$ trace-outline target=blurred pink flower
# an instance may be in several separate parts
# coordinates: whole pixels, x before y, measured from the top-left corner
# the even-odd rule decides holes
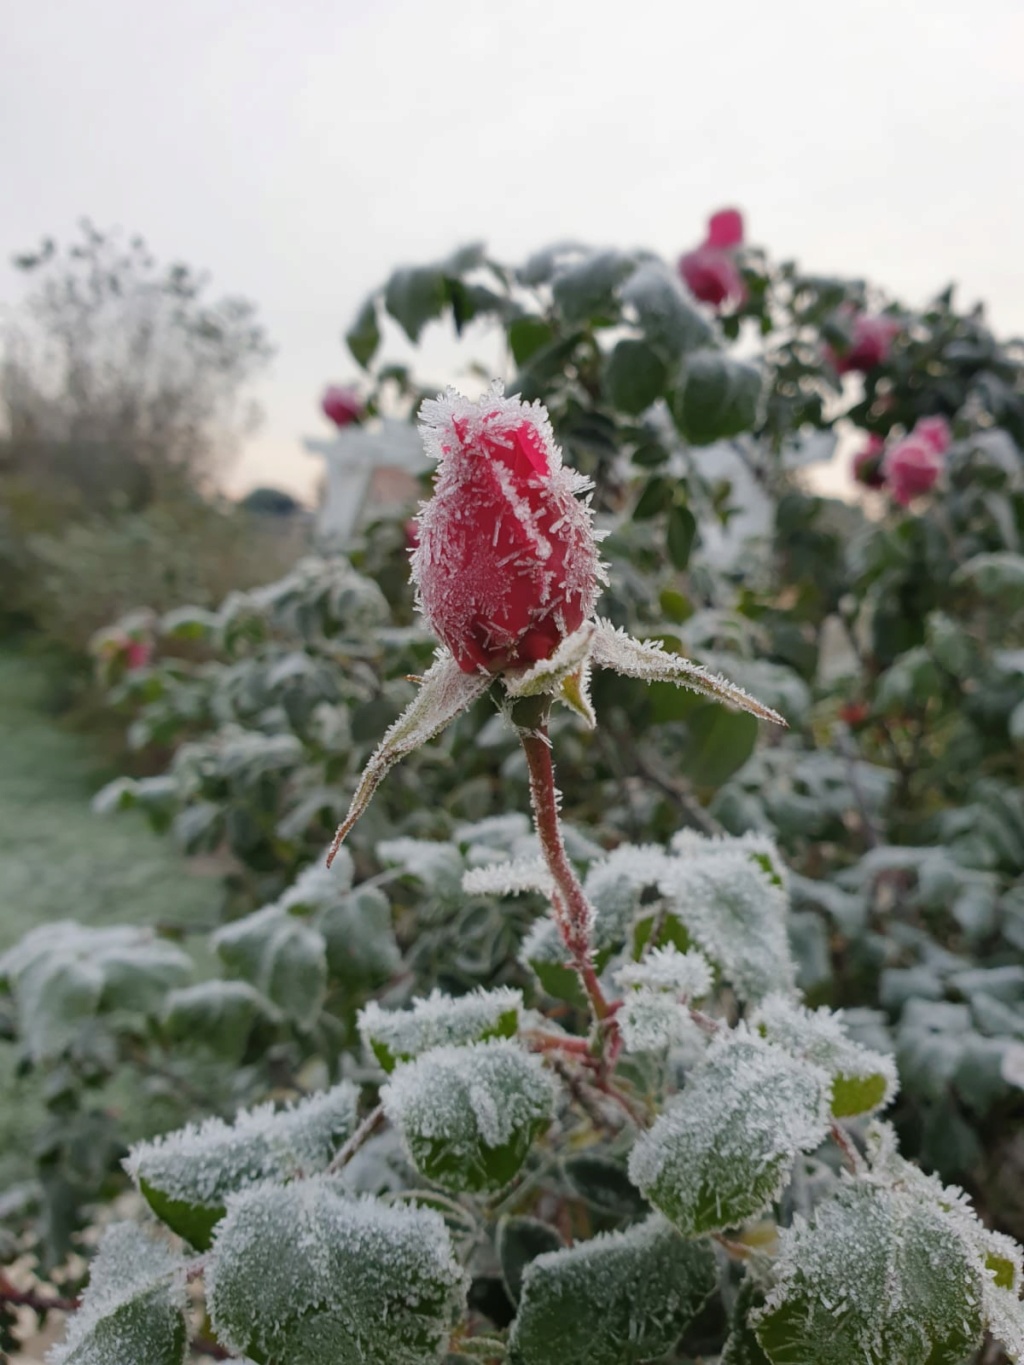
[[[948,450],[952,442],[952,431],[947,420],[941,416],[934,416],[921,419],[915,424],[913,435],[926,442],[934,451],[938,455],[944,455]]]
[[[916,430],[890,448],[883,460],[882,469],[885,480],[895,501],[905,508],[914,498],[930,491],[940,476],[944,462],[943,456],[926,437],[919,434]]]
[[[855,479],[870,488],[877,489],[884,486],[885,478],[882,469],[882,456],[884,449],[884,440],[876,435],[870,434],[864,447],[854,455],[852,462],[852,471]]]
[[[681,256],[677,265],[680,275],[696,298],[718,308],[730,299],[742,304],[747,294],[742,275],[734,258],[734,250],[743,244],[744,229],[742,216],[738,210],[730,208],[718,211],[709,220],[706,238],[699,247]]]
[[[884,362],[887,358],[894,338],[902,330],[899,322],[889,316],[858,314],[852,319],[850,343],[840,354],[831,346],[825,346],[826,355],[840,375],[856,371],[865,373]]]
[[[346,387],[331,385],[325,391],[321,400],[321,409],[327,418],[340,428],[360,421],[363,415],[363,404],[357,390],[352,387]]]
[[[146,666],[151,661],[153,654],[153,645],[147,641],[129,638],[124,647],[123,651],[125,666],[130,672]]]

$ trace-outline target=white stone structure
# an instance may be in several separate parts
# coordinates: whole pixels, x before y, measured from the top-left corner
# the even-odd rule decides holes
[[[325,499],[319,513],[318,529],[322,537],[343,548],[350,544],[367,501],[375,476],[390,473],[404,474],[411,480],[433,466],[425,455],[418,429],[410,423],[386,418],[370,427],[355,425],[341,428],[330,438],[304,438],[303,445],[306,451],[324,459],[327,478]]]

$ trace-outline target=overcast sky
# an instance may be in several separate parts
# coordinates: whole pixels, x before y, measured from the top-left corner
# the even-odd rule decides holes
[[[126,0],[0,0],[0,300],[12,302],[23,286],[6,261],[47,233],[66,240],[80,215],[143,234],[160,260],[179,259],[210,270],[218,292],[239,292],[256,300],[279,353],[258,394],[267,419],[231,475],[234,488],[267,481],[308,492],[316,463],[300,449],[301,434],[328,434],[315,406],[323,384],[357,376],[338,338],[363,296],[397,264],[429,261],[463,241],[482,238],[510,261],[558,237],[653,248],[672,256],[698,240],[708,211],[729,202],[745,209],[750,238],[817,271],[867,275],[915,304],[955,278],[963,302],[984,299],[998,332],[1024,332],[1024,2],[1018,0],[740,0],[696,5],[692,0],[518,0],[181,0],[153,5]],[[449,351],[435,347],[429,372],[448,379]]]

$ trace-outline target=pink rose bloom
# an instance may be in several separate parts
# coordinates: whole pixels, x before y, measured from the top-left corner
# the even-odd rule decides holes
[[[895,501],[905,508],[914,498],[929,492],[938,479],[943,467],[943,456],[924,438],[915,431],[896,443],[885,456],[882,467],[885,479]]]
[[[866,373],[884,362],[888,356],[893,339],[901,330],[900,324],[893,318],[877,315],[859,314],[853,319],[850,344],[841,354],[837,354],[832,347],[825,347],[828,357],[840,375],[855,371]]]
[[[326,417],[340,428],[359,422],[363,415],[363,405],[357,390],[353,388],[331,385],[325,391],[321,400],[321,408]]]
[[[680,275],[696,298],[718,308],[731,299],[742,304],[747,294],[741,273],[734,259],[734,251],[743,244],[744,231],[742,215],[735,209],[723,209],[710,217],[705,241],[697,248],[681,256],[677,265]]]
[[[934,451],[938,455],[944,455],[948,450],[952,442],[952,432],[948,421],[941,415],[921,419],[915,424],[913,435],[926,442]]]
[[[870,488],[877,489],[884,486],[885,480],[882,470],[882,456],[884,449],[884,441],[879,436],[872,434],[868,436],[866,445],[853,457],[852,470],[855,479]]]
[[[125,666],[130,672],[146,666],[150,661],[153,655],[153,647],[150,642],[136,639],[129,639],[124,649]]]

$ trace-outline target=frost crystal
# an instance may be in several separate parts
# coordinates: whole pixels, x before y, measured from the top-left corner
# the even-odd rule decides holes
[[[660,1357],[677,1340],[715,1286],[715,1262],[706,1244],[685,1241],[664,1219],[656,1215],[623,1232],[603,1233],[564,1250],[545,1253],[532,1260],[525,1270],[520,1308],[509,1341],[509,1358],[513,1365],[619,1365],[623,1362]]]
[[[415,999],[409,1010],[385,1010],[373,1000],[359,1012],[358,1027],[365,1046],[372,1051],[386,1071],[391,1071],[397,1061],[406,1061],[438,1046],[457,1046],[497,1037],[510,1037],[517,1031],[523,1003],[521,992],[513,988],[501,987],[490,991],[481,989],[455,999],[435,989],[428,997]]]
[[[535,1137],[549,1124],[553,1114],[555,1086],[539,1058],[510,1040],[496,1039],[460,1047],[437,1047],[398,1067],[380,1093],[386,1114],[402,1134],[416,1166],[431,1179],[455,1191],[501,1188],[518,1171]]]
[[[695,949],[682,953],[671,943],[665,947],[653,949],[642,961],[628,964],[618,969],[614,976],[621,987],[646,987],[654,991],[670,992],[679,997],[689,1000],[701,999],[710,993],[713,981],[712,970],[704,954]]]
[[[764,1211],[779,1194],[794,1156],[819,1146],[830,1128],[827,1101],[829,1077],[819,1067],[795,1058],[741,1027],[712,1041],[703,1064],[692,1075],[685,1088],[634,1146],[629,1165],[630,1179],[688,1236],[736,1226]]]
[[[591,866],[584,881],[584,891],[595,911],[594,944],[596,951],[617,946],[627,937],[643,895],[655,891],[668,864],[664,851],[656,845],[623,845],[616,849],[604,860]]]
[[[500,896],[511,896],[531,892],[538,892],[550,898],[554,888],[554,881],[544,862],[539,858],[487,864],[467,871],[462,877],[462,890],[468,895],[494,894]]]
[[[181,1365],[186,1349],[185,1292],[185,1262],[168,1246],[129,1222],[108,1226],[91,1266],[90,1281],[80,1309],[69,1319],[65,1342],[53,1347],[47,1357],[49,1365],[124,1365],[128,1362],[150,1362],[154,1365]]]
[[[786,930],[788,902],[785,892],[742,850],[726,846],[668,859],[658,885],[673,911],[699,946],[721,970],[743,1001],[757,1001],[773,991],[792,988],[796,976]]]
[[[660,1051],[684,1042],[698,1046],[702,1035],[690,1016],[688,1009],[665,991],[643,988],[628,992],[617,1014],[616,1019],[627,1052],[645,1052]]]
[[[849,1038],[844,1030],[841,1016],[823,1008],[811,1012],[780,993],[766,997],[751,1019],[751,1025],[761,1030],[768,1039],[795,1055],[806,1057],[833,1076],[832,1113],[838,1117],[872,1112],[890,1103],[899,1088],[894,1058],[870,1050]]]
[[[389,1207],[373,1199],[348,1198],[337,1182],[321,1177],[284,1186],[262,1185],[233,1197],[216,1237],[206,1277],[207,1301],[216,1337],[240,1354],[301,1365],[427,1365],[443,1355],[454,1319],[464,1305],[466,1282],[441,1215],[430,1209]]]
[[[222,1215],[229,1194],[266,1180],[284,1181],[323,1170],[356,1124],[358,1090],[347,1080],[325,1092],[311,1096],[279,1111],[270,1103],[238,1114],[231,1125],[215,1117],[134,1147],[123,1164],[160,1218],[197,1245],[207,1242],[210,1230]]]
[[[675,833],[670,842],[670,849],[675,855],[686,860],[695,857],[703,858],[723,853],[745,852],[777,885],[786,888],[789,878],[789,871],[774,840],[767,835],[753,831],[734,836],[707,836],[689,828]]]

